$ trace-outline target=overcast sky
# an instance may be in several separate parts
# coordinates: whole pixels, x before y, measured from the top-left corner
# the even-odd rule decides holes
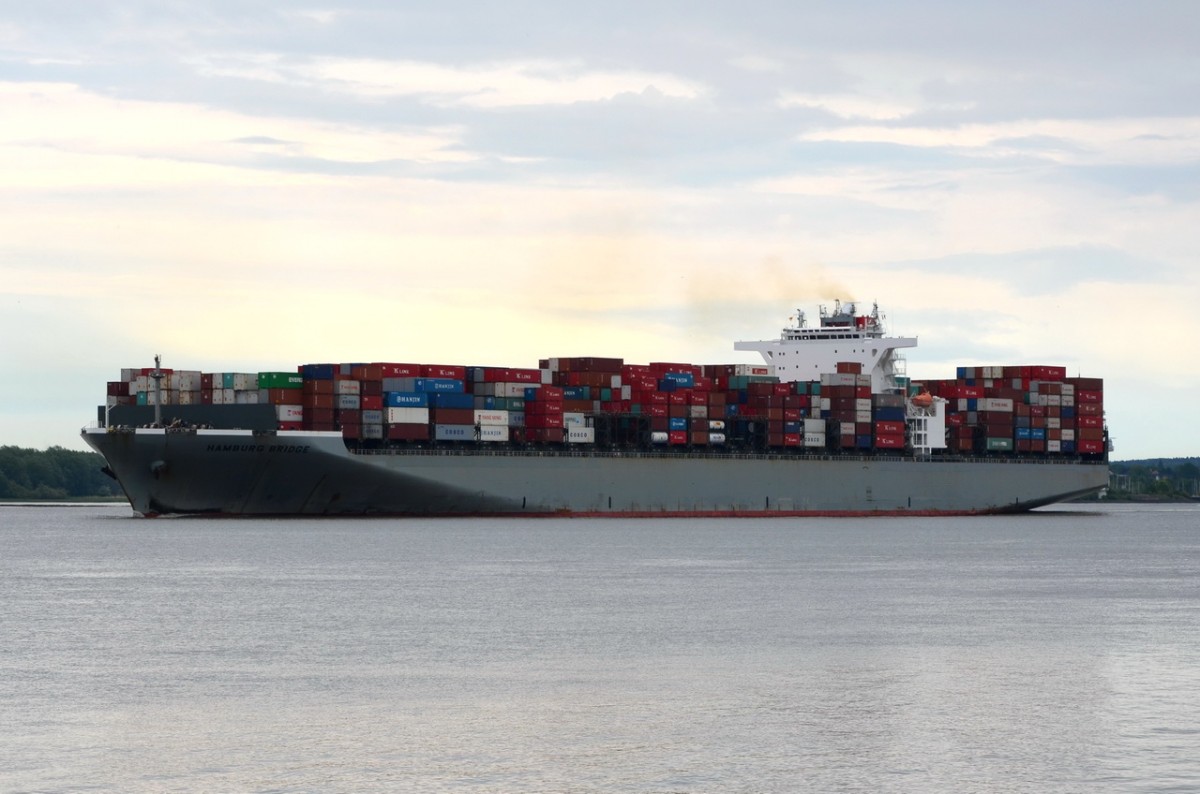
[[[84,447],[77,437],[122,367],[146,366],[161,352],[166,366],[207,371],[275,370],[318,361],[389,361],[534,366],[540,357],[584,355],[709,363],[754,361],[732,342],[775,337],[795,312],[840,298],[879,303],[894,333],[920,338],[907,363],[912,377],[950,378],[958,365],[1050,364],[1103,379],[1117,459],[1200,455],[1200,341],[1200,6],[1193,2],[858,2],[636,3],[335,1],[316,3],[3,0],[0,9],[0,445]]]

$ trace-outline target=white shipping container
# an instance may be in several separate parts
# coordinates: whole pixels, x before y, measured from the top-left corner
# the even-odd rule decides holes
[[[726,423],[722,420],[710,420],[708,423],[708,428],[710,432],[713,431],[723,432],[726,428]]]
[[[1074,397],[1075,395],[1075,385],[1068,383],[1063,383],[1061,386],[1061,395],[1065,397],[1067,396]]]
[[[1060,396],[1060,403],[1061,407],[1075,407],[1075,395],[1067,395],[1065,394]]]
[[[1062,429],[1061,434],[1062,438],[1060,439],[1063,441],[1075,441],[1075,429]]]
[[[509,383],[498,383],[496,396],[507,398],[523,398],[525,389],[531,385],[526,383],[507,382]]]
[[[285,405],[275,405],[276,418],[282,422],[297,422],[303,420],[303,405]]]
[[[339,410],[356,410],[360,408],[361,398],[356,394],[339,394],[335,396],[334,406]]]
[[[334,393],[338,395],[360,395],[361,391],[361,384],[359,380],[344,379],[344,380],[334,380]]]
[[[807,434],[824,434],[826,429],[826,420],[818,418],[804,418],[804,432]]]
[[[1060,407],[1063,403],[1063,397],[1060,395],[1047,395],[1047,401],[1046,405],[1053,407]]]
[[[708,435],[708,440],[709,444],[724,444],[726,441],[726,435],[722,432],[710,432]]]
[[[199,390],[189,390],[187,391],[181,391],[178,393],[179,405],[197,405],[202,403],[200,392]]]
[[[862,424],[869,424],[873,421],[872,412],[869,410],[860,410],[856,412],[856,422]]]
[[[380,409],[367,409],[362,411],[361,418],[362,425],[382,425],[384,420],[383,417],[383,411]]]
[[[689,418],[698,419],[708,419],[708,406],[704,405],[689,405]]]
[[[775,366],[762,364],[740,364],[735,365],[733,375],[745,377],[752,376],[775,376]]]
[[[386,412],[385,419],[388,424],[428,424],[430,420],[429,409],[427,408],[403,407],[387,407]]]
[[[865,411],[869,413],[872,411],[872,401],[868,398],[860,398],[855,400],[855,410],[860,412]]]
[[[582,428],[586,425],[584,413],[569,412],[563,414],[563,424],[565,428],[576,427]]]
[[[484,409],[474,410],[474,417],[475,423],[484,426],[498,426],[507,428],[509,425],[509,412],[506,410]]]
[[[362,424],[360,432],[363,439],[382,439],[384,435],[383,424]]]
[[[175,374],[175,380],[176,388],[181,391],[198,391],[201,387],[201,379],[202,373],[199,371],[177,371]]]
[[[259,404],[259,394],[257,390],[240,391],[234,390],[234,404]]]
[[[827,397],[820,397],[820,410],[823,411],[828,412],[832,410],[832,405],[831,398]]]
[[[1013,412],[1013,403],[1012,399],[1006,398],[981,398],[977,400],[977,410],[981,411],[1004,412]]]
[[[1057,417],[1046,417],[1046,427],[1049,429],[1061,429],[1061,418]]]
[[[120,380],[126,382],[132,383],[139,376],[140,368],[122,368],[121,373]]]
[[[258,378],[257,373],[235,373],[233,377],[233,389],[240,391],[258,390]]]
[[[827,442],[827,438],[825,433],[805,432],[803,439],[803,445],[806,447],[825,447]]]
[[[821,375],[821,382],[822,386],[855,386],[859,385],[857,375],[852,373],[838,373],[825,373]]]
[[[1050,453],[1057,453],[1061,452],[1061,441],[1055,440],[1048,440],[1046,443],[1046,451]]]
[[[509,439],[509,430],[508,426],[486,425],[480,427],[479,434],[479,440],[482,442],[507,442]]]
[[[595,439],[595,428],[571,426],[566,428],[567,432],[567,439],[568,443],[594,443]]]
[[[210,403],[214,405],[225,405],[224,393],[224,389],[215,389],[211,391]]]
[[[623,385],[621,388],[620,400],[627,401],[632,400],[632,386],[627,385]]]
[[[650,434],[652,444],[668,444],[669,436],[668,432],[654,431]]]

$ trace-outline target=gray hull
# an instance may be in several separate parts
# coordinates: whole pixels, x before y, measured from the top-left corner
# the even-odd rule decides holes
[[[1021,511],[1098,492],[1108,484],[1108,468],[1103,462],[1018,458],[917,460],[910,457],[692,454],[671,452],[617,455],[593,452],[467,451],[420,451],[379,454],[350,453],[337,433],[297,432],[262,433],[222,430],[96,430],[84,431],[85,441],[104,456],[136,512],[146,515],[202,513],[236,515],[471,515],[516,514],[656,516],[705,515],[956,514]]]

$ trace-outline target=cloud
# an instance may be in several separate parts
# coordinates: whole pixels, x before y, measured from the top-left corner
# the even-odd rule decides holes
[[[703,85],[667,73],[586,69],[580,62],[545,60],[522,60],[451,66],[432,62],[354,58],[323,57],[294,59],[262,54],[254,56],[237,55],[207,56],[193,63],[201,75],[226,76],[271,83],[297,83],[333,93],[343,93],[363,99],[382,99],[392,97],[416,97],[435,105],[492,109],[527,106],[562,105],[610,100],[623,94],[655,94],[674,99],[697,99],[705,93]]]
[[[794,93],[786,93],[779,98],[779,106],[785,109],[798,107],[820,109],[834,116],[848,120],[857,119],[866,119],[878,121],[897,120],[913,114],[917,109],[908,105],[898,104],[886,97],[878,97],[874,98],[849,94],[829,95]]]

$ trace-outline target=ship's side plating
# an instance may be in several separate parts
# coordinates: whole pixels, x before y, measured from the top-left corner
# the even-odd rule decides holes
[[[668,515],[939,514],[1019,511],[1093,493],[1107,486],[1107,467],[1098,463],[1004,459],[981,460],[872,456],[730,455],[672,453],[620,454],[511,451],[433,451],[386,454],[350,454],[338,433],[144,429],[121,431],[85,431],[84,438],[107,459],[135,509],[142,514],[199,513],[250,515],[308,514],[477,515],[489,514]]]

